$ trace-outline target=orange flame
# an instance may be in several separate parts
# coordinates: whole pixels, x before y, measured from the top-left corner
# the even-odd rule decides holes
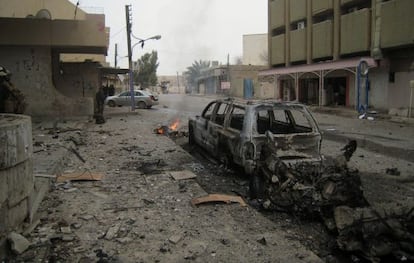
[[[156,133],[159,134],[164,134],[164,129],[162,128],[158,128],[157,130],[156,128]]]
[[[179,119],[176,119],[169,127],[170,130],[175,131],[177,130],[180,122]]]

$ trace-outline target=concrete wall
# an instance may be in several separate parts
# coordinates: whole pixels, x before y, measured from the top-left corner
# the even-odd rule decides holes
[[[369,73],[370,85],[370,90],[369,105],[380,110],[388,109],[388,102],[389,70],[389,64],[380,62],[379,68],[371,69]]]
[[[61,93],[66,96],[73,98],[80,98],[88,97],[93,99],[97,90],[99,86],[99,76],[98,65],[95,63],[62,63],[60,70],[55,76],[55,82],[57,91]]]
[[[8,114],[0,114],[0,143],[1,147],[0,152],[0,248],[4,243],[7,233],[18,227],[29,215],[31,207],[31,198],[34,188],[32,153],[32,129],[30,117],[22,115]],[[0,250],[0,260],[2,257]]]
[[[267,34],[253,34],[249,35],[243,35],[243,65],[268,65],[267,53],[268,55],[268,39]]]
[[[384,48],[394,47],[402,45],[412,45],[414,41],[414,26],[413,28],[414,20],[413,12],[414,10],[414,1],[410,0],[396,0],[382,3],[381,12],[381,47]]]
[[[8,48],[0,48],[0,54],[2,65],[12,72],[11,82],[25,95],[28,106],[26,110],[26,114],[38,117],[46,117],[67,118],[70,116],[93,116],[93,99],[89,98],[69,98],[63,95],[55,89],[54,83],[52,81],[52,65],[51,52],[50,48],[43,48],[12,47]]]
[[[390,113],[393,115],[408,116],[408,109],[410,102],[410,80],[414,80],[414,71],[409,72],[395,72],[395,82],[389,84],[389,92],[388,101]]]
[[[16,0],[12,1],[8,0],[0,0],[0,17],[9,17],[24,18],[30,15],[35,16],[39,10],[43,9],[47,9],[51,14],[53,19],[71,19],[83,20],[86,16],[85,12],[78,8],[75,16],[75,5],[67,0]]]

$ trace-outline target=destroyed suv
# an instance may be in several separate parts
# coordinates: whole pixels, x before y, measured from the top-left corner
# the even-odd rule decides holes
[[[229,164],[235,164],[244,168],[246,174],[251,175],[256,174],[260,161],[267,157],[264,152],[270,150],[274,156],[288,165],[296,162],[320,163],[321,134],[315,120],[305,106],[297,103],[279,102],[271,100],[259,101],[241,101],[233,99],[218,99],[209,103],[200,115],[189,119],[189,144],[197,144],[224,163]]]

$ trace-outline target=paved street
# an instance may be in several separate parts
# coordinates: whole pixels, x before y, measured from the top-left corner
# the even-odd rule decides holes
[[[40,206],[38,225],[29,236],[35,246],[19,257],[23,260],[29,259],[92,262],[101,258],[114,262],[182,262],[187,259],[196,262],[321,262],[316,254],[324,260],[331,257],[328,247],[332,245],[329,235],[320,223],[299,221],[285,213],[263,213],[251,206],[242,207],[238,204],[223,204],[191,206],[190,199],[212,193],[239,194],[246,198],[248,183],[236,173],[225,170],[194,152],[189,153],[179,146],[185,146],[187,138],[183,137],[175,142],[168,137],[154,133],[155,128],[180,120],[179,130],[186,131],[188,116],[198,115],[211,98],[171,94],[160,96],[160,105],[148,110],[137,110],[133,112],[127,107],[105,108],[106,124],[96,125],[91,122],[67,122],[56,125],[62,132],[54,133],[53,124],[34,123],[34,155],[35,173],[46,174],[76,173],[87,174],[103,174],[102,181],[91,182],[53,183],[53,188]],[[360,169],[365,195],[371,205],[377,208],[404,205],[414,205],[412,162],[390,156],[385,152],[372,152],[359,147],[349,165]],[[316,113],[322,129],[347,127],[365,121]],[[344,138],[335,137],[336,141],[324,140],[322,152],[326,155],[335,155],[346,142]],[[188,170],[197,175],[196,179],[175,182],[169,172]],[[383,135],[378,131],[384,124],[395,132],[400,124],[385,122],[372,123],[367,125],[377,125],[376,134]],[[398,168],[400,176],[386,174],[386,168]],[[371,140],[370,131],[362,125],[357,128]],[[403,126],[400,131],[408,133],[412,126]],[[77,155],[69,151],[70,147],[75,147]],[[402,148],[406,146],[402,140],[397,146]],[[394,132],[383,137],[399,136]]]

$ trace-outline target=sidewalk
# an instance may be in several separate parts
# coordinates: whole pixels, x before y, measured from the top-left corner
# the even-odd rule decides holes
[[[357,140],[358,146],[376,152],[380,152],[386,155],[403,159],[409,161],[414,162],[414,120],[399,118],[393,118],[389,115],[377,114],[369,115],[373,117],[373,120],[363,119],[358,119],[358,113],[352,110],[343,108],[338,108],[312,107],[311,109],[317,121],[325,139],[337,141],[341,142],[345,142],[352,139]]]

